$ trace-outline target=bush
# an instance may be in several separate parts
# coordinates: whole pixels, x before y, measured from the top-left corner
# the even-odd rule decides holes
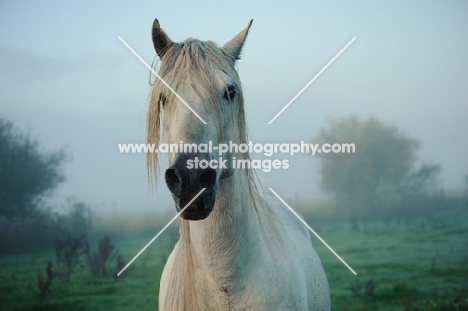
[[[88,267],[89,267],[92,274],[96,276],[105,276],[107,269],[107,264],[110,259],[116,255],[115,247],[111,243],[110,237],[106,235],[99,242],[99,247],[97,252],[91,252],[89,248],[89,244],[87,244],[87,252],[86,250]],[[123,262],[123,259],[119,256],[117,259],[117,266],[119,266],[119,263]]]
[[[68,235],[66,239],[61,239],[57,238],[55,242],[55,249],[57,265],[57,275],[59,276],[66,282],[70,281],[70,277],[79,261],[81,256],[86,253],[88,243],[85,237],[83,236],[79,238],[74,238]]]
[[[0,254],[10,253],[15,252],[50,249],[50,245],[59,237],[68,235],[75,236],[89,235],[92,229],[91,216],[91,210],[88,205],[75,199],[69,199],[67,203],[67,211],[65,214],[53,213],[48,209],[37,210],[34,215],[26,217],[0,217]]]

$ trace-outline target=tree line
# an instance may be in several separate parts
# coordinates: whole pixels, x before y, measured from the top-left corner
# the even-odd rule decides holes
[[[320,164],[321,187],[333,195],[336,208],[343,212],[361,217],[381,217],[406,216],[434,209],[454,206],[468,208],[468,195],[453,198],[446,196],[439,182],[441,164],[427,163],[421,160],[418,155],[421,145],[419,141],[409,136],[394,126],[386,124],[373,117],[364,120],[352,116],[333,121],[313,138],[315,144],[353,143],[356,148],[356,153],[318,153]],[[29,134],[19,130],[9,121],[0,117],[0,252],[47,244],[46,242],[70,234],[77,237],[87,233],[91,227],[91,209],[89,205],[73,198],[67,201],[65,213],[53,212],[47,205],[47,200],[58,186],[65,181],[64,166],[71,158],[63,149],[49,152],[42,150],[38,141]],[[468,186],[468,174],[465,179]]]
[[[88,231],[91,225],[91,211],[89,205],[75,199],[71,198],[66,202],[66,213],[53,212],[47,205],[47,200],[58,186],[65,181],[63,166],[71,158],[63,149],[50,152],[42,150],[38,140],[31,137],[31,135],[16,128],[11,121],[0,117],[0,252],[6,252],[47,245],[47,241],[53,241],[58,236],[69,234],[79,235]]]
[[[450,207],[459,207],[468,208],[467,196],[451,197],[446,196],[439,180],[441,169],[441,164],[423,162],[418,155],[421,145],[419,141],[409,136],[393,125],[386,124],[373,117],[363,120],[355,116],[351,116],[330,122],[329,126],[321,129],[314,139],[319,143],[355,143],[356,153],[338,153],[318,154],[320,161],[321,187],[334,196],[336,208],[347,213],[367,217],[378,217],[409,216],[439,208]],[[468,174],[465,180],[468,186]]]

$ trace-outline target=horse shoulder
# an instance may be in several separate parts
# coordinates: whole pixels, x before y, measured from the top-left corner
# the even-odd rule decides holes
[[[314,310],[330,310],[330,297],[328,281],[319,257],[313,247],[309,231],[299,219],[285,206],[270,197],[268,200],[272,209],[278,216],[284,228],[284,247],[287,251],[290,262],[288,274],[292,279],[294,292],[299,293],[301,288],[306,288],[306,295],[309,309]]]

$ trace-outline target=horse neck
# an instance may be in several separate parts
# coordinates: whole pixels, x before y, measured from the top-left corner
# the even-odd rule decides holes
[[[264,258],[265,245],[262,241],[264,234],[262,227],[264,216],[268,216],[268,211],[261,202],[256,202],[249,189],[249,180],[244,170],[236,170],[233,176],[220,181],[219,190],[216,197],[216,202],[212,213],[203,221],[181,221],[180,242],[194,267],[205,267],[212,273],[212,277],[221,284],[225,283],[234,282],[243,277],[243,270],[254,263],[259,264],[258,258]]]

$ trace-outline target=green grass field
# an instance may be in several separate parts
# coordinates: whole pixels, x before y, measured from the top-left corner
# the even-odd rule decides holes
[[[355,276],[314,237],[313,244],[320,256],[329,280],[332,299],[332,310],[468,310],[468,213],[464,212],[438,213],[433,218],[415,219],[410,223],[384,222],[375,220],[353,227],[349,221],[321,221],[311,225],[348,263],[359,274]],[[159,283],[162,268],[174,242],[174,236],[169,233],[163,235],[153,243],[117,281],[112,272],[103,277],[92,276],[83,259],[77,266],[68,283],[57,278],[53,279],[49,292],[45,299],[40,300],[36,277],[39,270],[44,274],[47,260],[51,260],[54,268],[55,255],[53,251],[39,253],[35,252],[1,256],[0,261],[0,310],[157,310]],[[112,242],[126,260],[130,260],[153,236],[130,236],[113,237]],[[113,261],[108,270],[116,269]]]
[[[318,241],[314,241],[314,246],[320,255],[330,283],[333,310],[468,310],[468,234],[467,213],[463,214],[441,214],[430,220],[417,219],[409,224],[400,224],[393,222],[385,224],[379,221],[369,222],[366,226],[362,225],[355,229],[349,224],[321,225],[318,232],[345,260],[359,274],[355,276]],[[453,299],[458,300],[459,307],[453,306]],[[371,284],[376,284],[373,293]]]

